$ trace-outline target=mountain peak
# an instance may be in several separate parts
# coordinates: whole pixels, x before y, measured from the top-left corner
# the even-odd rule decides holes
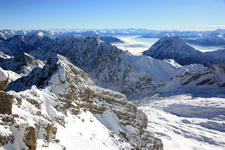
[[[224,63],[225,61],[225,59],[221,56],[217,54],[222,53],[224,52],[220,51],[215,51],[208,53],[203,53],[197,50],[196,50],[192,47],[180,37],[179,36],[176,36],[172,37],[166,37],[162,38],[159,40],[152,46],[146,51],[143,52],[143,55],[147,55],[152,57],[156,59],[173,59],[182,65],[188,65],[196,63],[199,63],[208,66],[215,64]],[[220,59],[217,58],[219,57]]]

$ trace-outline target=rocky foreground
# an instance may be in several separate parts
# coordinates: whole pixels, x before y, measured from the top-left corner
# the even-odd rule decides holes
[[[0,146],[4,149],[41,149],[46,148],[53,149],[66,149],[83,148],[84,145],[80,144],[81,139],[98,142],[97,146],[104,149],[118,149],[122,148],[133,149],[139,149],[143,148],[150,149],[163,149],[162,141],[151,132],[146,129],[148,122],[147,116],[134,105],[127,101],[126,97],[122,94],[95,86],[86,73],[73,65],[64,56],[58,55],[47,60],[45,67],[34,69],[26,76],[10,82],[6,90],[0,92],[0,98],[1,104],[0,111],[1,115],[0,124]],[[0,70],[7,77],[1,78],[7,81],[13,78],[13,74],[8,71]],[[92,146],[88,144],[84,146]],[[1,84],[6,81],[1,81]]]

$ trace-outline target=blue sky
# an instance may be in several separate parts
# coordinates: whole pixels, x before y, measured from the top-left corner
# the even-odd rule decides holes
[[[225,0],[0,0],[0,29],[13,29],[17,30],[22,29],[45,29],[64,28],[87,29],[121,28],[141,28],[161,30],[211,30],[219,28],[225,29]]]

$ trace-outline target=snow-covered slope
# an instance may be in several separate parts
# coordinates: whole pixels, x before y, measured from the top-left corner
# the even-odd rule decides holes
[[[162,82],[157,86],[155,95],[146,97],[142,99],[133,101],[131,102],[137,105],[139,109],[146,113],[150,121],[147,128],[155,131],[157,136],[161,138],[164,144],[164,149],[169,149],[178,150],[182,149],[193,150],[220,150],[224,149],[225,145],[224,139],[225,135],[224,131],[225,127],[224,121],[225,117],[225,64],[216,64],[204,70],[187,72],[173,77],[170,81]]]
[[[147,55],[157,59],[173,59],[182,65],[187,65],[196,63],[203,64],[206,66],[209,66],[213,64],[218,64],[225,63],[225,50],[221,50],[210,52],[203,53],[195,49],[186,43],[183,39],[178,36],[174,36],[176,37],[166,37],[162,38],[159,40],[152,46],[146,51],[143,52],[144,55]]]
[[[132,102],[139,106],[137,107],[147,114],[149,120],[150,120],[147,128],[151,130],[156,132],[156,135],[162,139],[164,145],[164,149],[173,150],[223,150],[225,146],[225,126],[224,122],[225,116],[225,94],[220,94],[213,97],[210,92],[206,92],[201,96],[195,96],[191,94],[181,94],[169,96],[162,97],[157,95]]]
[[[196,94],[200,96],[208,95],[208,93],[212,94],[213,95],[221,93],[225,93],[225,64],[216,64],[218,65],[213,65],[205,70],[198,71],[186,72],[183,74],[178,75],[174,77],[169,81],[158,85],[157,91],[162,94],[166,94],[170,93],[170,94],[174,95],[182,93],[189,93]]]
[[[72,64],[64,56],[58,55],[48,59],[43,69],[39,68],[34,69],[31,73],[9,84],[6,95],[13,95],[12,114],[1,114],[0,124],[0,130],[1,148],[4,149],[28,148],[33,149],[85,149],[85,148],[92,149],[139,149],[143,148],[152,149],[163,149],[161,140],[155,137],[154,134],[145,129],[148,122],[146,115],[138,110],[136,106],[128,102],[126,98],[123,94],[95,86],[93,82],[89,79],[87,74]]]
[[[134,56],[127,54],[129,55],[122,55],[121,57],[123,62],[126,63],[131,64],[136,69],[138,73],[146,72],[146,73],[150,74],[156,84],[160,83],[163,80],[169,80],[176,75],[182,74],[183,73],[187,71],[192,71],[203,70],[207,68],[200,64],[194,64],[182,66],[177,63],[173,60],[172,59],[164,60],[160,60],[152,58],[153,57],[142,55],[144,56]]]

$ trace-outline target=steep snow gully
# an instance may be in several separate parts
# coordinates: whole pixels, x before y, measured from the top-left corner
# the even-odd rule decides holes
[[[0,149],[151,149],[194,149],[223,149],[225,145],[224,141],[225,99],[225,65],[224,50],[206,53],[202,53],[194,49],[178,36],[162,38],[141,56],[133,56],[130,52],[121,50],[109,43],[104,42],[95,36],[82,39],[71,36],[58,38],[46,37],[41,34],[19,35],[0,40],[0,81],[1,85],[0,98],[1,102],[0,113]]]

